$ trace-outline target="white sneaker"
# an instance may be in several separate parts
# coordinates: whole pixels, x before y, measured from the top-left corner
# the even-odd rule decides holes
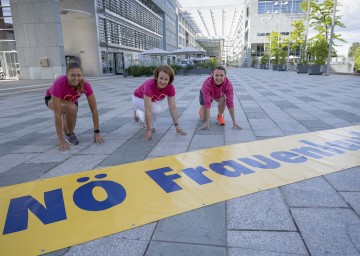
[[[145,113],[142,111],[138,109],[136,109],[136,115],[139,119],[139,121],[142,121],[140,122],[145,123]]]
[[[137,113],[137,110],[134,106],[132,110],[133,110],[133,118],[135,122],[139,122],[139,116],[138,118],[136,111]]]

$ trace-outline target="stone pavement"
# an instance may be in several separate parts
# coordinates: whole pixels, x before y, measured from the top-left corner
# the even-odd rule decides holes
[[[177,91],[176,95],[180,126],[189,134],[185,137],[176,137],[169,110],[161,116],[154,139],[145,143],[140,141],[144,133],[142,125],[132,121],[131,96],[134,89],[148,77],[107,77],[92,80],[100,114],[100,130],[107,143],[95,146],[92,141],[92,117],[84,96],[79,100],[79,114],[76,130],[80,143],[66,152],[58,152],[52,112],[46,108],[43,98],[47,85],[35,87],[37,89],[0,90],[0,187],[43,178],[52,177],[131,162],[206,148],[355,125],[360,124],[360,77],[340,75],[320,76],[254,69],[228,69],[228,76],[233,83],[235,91],[235,111],[237,120],[244,130],[233,130],[229,124],[223,127],[217,126],[213,117],[210,131],[200,131],[196,129],[200,123],[197,114],[199,106],[198,93],[205,76],[177,76],[174,83]],[[360,166],[350,169],[222,202],[181,214],[130,230],[54,252],[48,255],[107,255],[111,256],[166,255],[178,256],[189,255],[244,255],[248,256],[307,255],[360,255]],[[50,82],[28,81],[34,85]],[[224,118],[229,122],[230,118],[227,111]],[[12,81],[16,87],[22,81]],[[216,112],[215,104],[212,109],[213,116]]]

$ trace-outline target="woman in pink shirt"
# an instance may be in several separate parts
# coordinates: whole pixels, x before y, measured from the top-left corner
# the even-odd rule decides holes
[[[234,107],[233,96],[233,87],[230,81],[226,76],[226,71],[224,67],[218,65],[213,71],[210,77],[205,80],[200,91],[199,99],[201,107],[199,111],[200,118],[204,121],[203,125],[198,128],[202,130],[205,129],[210,129],[209,122],[210,118],[210,114],[211,104],[214,99],[218,104],[218,108],[217,123],[220,125],[225,125],[225,121],[223,117],[224,110],[226,105],[229,111],[233,124],[233,128],[242,129],[237,123],[235,119]]]
[[[163,65],[156,68],[154,72],[154,78],[148,80],[135,90],[132,98],[132,102],[134,106],[134,117],[135,121],[139,121],[145,123],[146,131],[145,135],[141,141],[147,141],[153,138],[152,134],[155,130],[156,123],[158,118],[161,114],[162,108],[159,102],[167,96],[169,108],[177,134],[186,135],[186,133],[179,127],[177,109],[176,111],[175,89],[172,83],[174,79],[174,72],[170,66],[166,65]]]
[[[78,100],[83,93],[86,95],[88,103],[92,113],[94,129],[94,141],[97,143],[103,143],[103,139],[100,135],[99,126],[99,119],[95,96],[89,83],[83,79],[81,65],[76,62],[72,62],[67,65],[66,75],[61,76],[55,80],[53,84],[46,92],[45,99],[45,103],[54,113],[55,126],[59,143],[59,150],[64,151],[70,149],[68,144],[77,145],[79,142],[75,135],[74,131],[77,118],[78,106]],[[64,138],[63,132],[65,133],[66,137]]]

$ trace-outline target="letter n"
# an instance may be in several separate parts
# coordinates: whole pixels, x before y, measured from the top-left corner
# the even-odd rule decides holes
[[[46,192],[44,194],[45,207],[39,202],[31,196],[27,196],[11,199],[7,215],[4,229],[3,234],[8,234],[28,229],[28,225],[29,209],[43,224],[48,224],[64,220],[67,218],[64,203],[62,191],[60,188],[55,190]]]

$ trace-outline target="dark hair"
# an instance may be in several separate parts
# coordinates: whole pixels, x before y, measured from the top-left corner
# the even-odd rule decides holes
[[[66,67],[66,73],[67,75],[70,71],[72,69],[79,68],[82,72],[82,69],[80,63],[79,63],[75,61],[71,61],[73,62],[69,62]]]
[[[218,66],[214,68],[213,71],[218,70],[223,70],[225,73],[226,75],[226,69],[222,66]]]
[[[157,67],[154,72],[154,79],[157,81],[159,74],[161,71],[169,75],[170,77],[169,84],[171,84],[174,80],[175,74],[173,69],[168,65],[162,65],[158,67]]]
[[[71,61],[73,62],[69,62],[66,67],[66,75],[68,75],[70,71],[70,70],[74,69],[78,69],[77,68],[81,70],[82,73],[82,69],[80,63],[79,63],[75,61]],[[84,80],[83,78],[77,86],[76,85],[76,89],[80,95],[81,94],[84,92]]]

